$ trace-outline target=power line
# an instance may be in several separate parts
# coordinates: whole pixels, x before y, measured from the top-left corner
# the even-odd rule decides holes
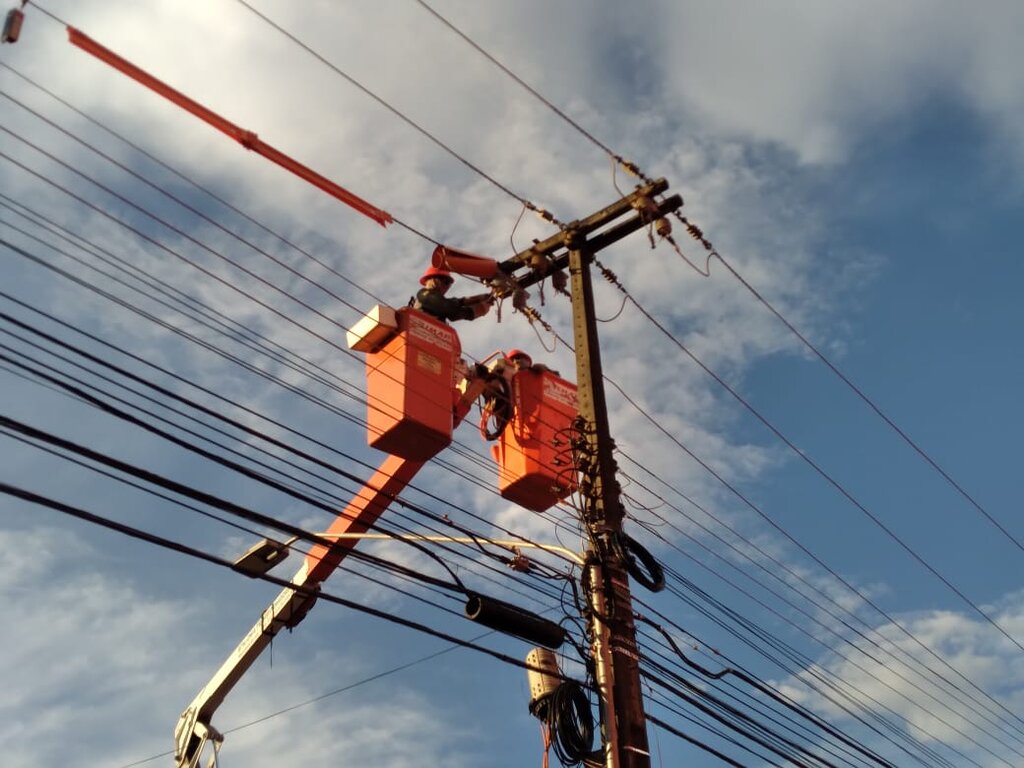
[[[709,566],[693,557],[666,539],[660,536],[666,543],[712,575],[717,577],[824,649],[836,655],[908,703],[967,739],[973,741],[970,736],[905,693],[874,671],[873,666],[877,666],[905,682],[917,691],[954,714],[970,722],[980,731],[1008,750],[1024,757],[1022,753],[974,721],[970,716],[972,709],[963,699],[953,696],[965,709],[954,710],[950,704],[908,678],[900,669],[887,664],[869,652],[866,648],[859,646],[816,617],[762,584],[754,581],[812,622],[852,648],[855,653],[865,657],[870,664],[863,664],[811,633],[800,623],[774,609]],[[692,587],[692,582],[685,579],[671,567],[665,566],[666,574]],[[813,661],[805,656],[801,661],[801,666],[807,668],[813,665]],[[637,598],[638,603],[654,613],[658,613],[655,609]],[[863,698],[871,698],[863,690],[851,685]],[[1000,726],[983,715],[982,720],[1006,730],[1005,726]],[[949,685],[949,681],[932,670],[927,670]],[[896,660],[892,653],[875,644],[877,648]],[[876,705],[883,707],[882,703],[873,699]],[[874,642],[862,634],[866,642]],[[923,674],[917,673],[924,680],[928,680]],[[651,530],[652,535],[660,535]],[[748,619],[748,627],[753,625]]]
[[[414,0],[425,10],[508,76],[593,144],[606,153],[629,173],[642,179],[648,184],[653,180],[643,174],[635,164],[626,160],[597,138],[589,131],[559,108],[478,44],[468,35],[423,0]]]
[[[890,623],[897,627],[906,635],[935,658],[945,667],[958,676],[999,708],[1006,712],[1014,719],[1020,721],[1019,717],[1004,705],[978,686],[961,672],[953,667],[948,661],[937,654],[892,617],[842,579],[831,569],[796,541],[793,536],[769,519],[765,513],[705,461],[698,456],[644,409],[615,382],[606,376],[604,380],[620,392],[623,398],[661,432],[745,504],[771,523],[776,528],[842,583],[857,594],[871,607]],[[856,615],[844,608],[832,597],[826,594],[821,588],[811,583],[804,577],[776,558],[764,552],[762,548],[741,535],[684,494],[673,488],[673,490],[710,517],[737,536],[747,544],[801,582],[845,613],[856,619]],[[879,644],[845,622],[841,622],[849,629],[880,650],[884,650]],[[774,573],[741,552],[744,557],[776,579],[782,581],[778,574]],[[941,677],[947,684],[966,694],[962,689],[947,678]],[[985,708],[989,712],[993,711],[973,696],[969,696],[975,703]],[[615,277],[613,281],[621,291],[625,292]],[[935,675],[935,670],[929,667],[924,668],[929,672]],[[563,344],[571,347],[565,340],[559,337]],[[807,599],[806,595],[801,594],[802,598]],[[922,663],[915,659],[916,664]],[[786,586],[792,588],[791,586],[782,582]],[[864,652],[862,648],[857,650]]]
[[[233,562],[180,543],[112,520],[16,486],[0,482],[0,493],[12,496],[34,504],[47,507],[72,517],[175,552],[233,570]],[[525,662],[468,640],[464,640],[414,621],[334,595],[321,589],[298,585],[270,574],[262,574],[252,577],[295,591],[308,597],[313,597],[367,614],[404,627],[441,639],[458,646],[475,650],[512,666],[528,670],[533,668]],[[563,677],[586,688],[585,682]],[[0,421],[7,422],[6,417],[0,417]]]
[[[859,387],[851,380],[826,356],[813,344],[728,262],[721,254],[716,252],[715,255],[727,270],[792,333],[834,374],[866,405],[876,414],[909,446],[937,472],[953,488],[1010,541],[1024,553],[1024,544],[1010,532],[949,474],[938,464],[936,460],[915,441],[893,420]]]
[[[716,256],[729,271],[823,362],[835,374],[846,384],[909,445],[992,524],[1020,549],[1024,552],[1024,545],[990,514],[926,452],[914,441],[780,313],[733,268],[710,243],[699,228],[684,217],[679,216],[689,233],[709,251],[709,260]],[[415,0],[418,4],[578,132],[630,172],[647,181],[648,177],[634,164],[628,162],[531,86],[423,0]],[[876,518],[839,487],[840,491],[867,514],[916,559],[1019,648],[1024,651],[1024,647],[975,604],[897,537]],[[807,457],[779,435],[795,452],[807,461]],[[717,377],[714,377],[736,397],[739,396]],[[762,417],[751,409],[755,416],[764,421]],[[776,431],[772,425],[765,423],[772,431]],[[835,486],[835,481],[823,474]],[[741,400],[749,410],[749,404]],[[646,315],[646,311],[637,306]],[[694,359],[703,368],[703,364]]]
[[[1023,652],[1024,646],[983,609],[973,601],[912,548],[879,518],[869,510],[829,473],[805,452],[800,449],[729,384],[705,364],[674,335],[635,300],[631,297],[631,302],[648,320],[706,373],[711,377],[794,453],[824,479],[923,567],[938,579],[967,605]],[[853,592],[863,597],[859,590],[843,581]],[[796,540],[789,537],[791,541],[810,555]],[[777,530],[782,531],[770,518],[766,518]]]
[[[309,259],[325,270],[362,292],[378,303],[385,303],[383,299],[370,291],[365,287],[345,275],[326,262],[243,211],[207,187],[200,184],[183,172],[166,162],[101,121],[90,115],[5,62],[0,61],[0,66],[13,74],[114,138],[215,201],[243,219]]]
[[[81,350],[74,350],[79,354],[93,361],[94,363],[118,372],[119,374],[137,382],[145,384],[149,387],[174,399],[186,403],[190,407],[208,415],[217,417],[225,423],[248,434],[256,436],[265,441],[282,448],[319,466],[330,469],[356,483],[361,490],[361,481],[355,476],[335,468],[331,465],[315,458],[265,434],[234,421],[219,415],[195,402],[174,394],[151,382],[145,382],[139,378],[99,359]],[[334,506],[342,502],[339,497],[313,499],[308,492],[301,492],[294,486],[270,480],[266,475],[260,475],[263,481],[280,490],[285,489],[285,493],[318,507],[326,511],[330,510],[333,516],[337,514]],[[99,408],[107,413],[111,413],[110,408],[105,408],[101,406],[102,401],[93,396],[86,394],[80,386],[90,386],[71,377],[73,381],[77,381],[78,385],[74,386],[60,383],[51,376],[44,373],[37,369],[33,369],[13,360],[0,352],[0,359],[12,361],[14,365],[22,367],[34,374],[45,378],[48,382],[66,389],[84,399],[95,407]],[[149,417],[158,419],[183,431],[187,434],[195,436],[205,440],[210,439],[192,430],[177,425],[170,421],[138,407],[134,406],[136,410]],[[0,313],[0,317],[13,324],[27,329],[62,346],[69,346],[40,332],[35,331],[5,314]],[[438,522],[439,517],[418,506],[407,503],[402,505]],[[374,523],[369,527],[380,530],[389,536],[395,537],[398,541],[409,542],[400,538],[400,535],[396,534],[378,523]],[[460,525],[455,528],[471,538],[480,537],[472,531]],[[368,555],[354,550],[351,555],[359,559],[373,559],[373,555]],[[207,425],[200,421],[193,419],[208,429],[212,429],[224,435],[230,436],[227,432]],[[276,470],[265,463],[250,459],[263,468],[278,472],[282,470]],[[155,398],[149,397],[129,388],[129,391],[150,401],[157,402]],[[321,475],[313,475],[320,480],[339,487],[336,483]],[[492,564],[484,563],[488,569],[508,575],[506,571],[498,571]],[[322,492],[316,487],[310,485],[309,490],[319,496]],[[107,395],[124,404],[131,404],[122,398],[112,395]],[[172,410],[172,412],[190,419],[193,418],[179,411]],[[449,569],[455,583],[460,584],[458,577]],[[106,381],[113,382],[109,377],[93,374]],[[226,462],[227,465],[236,468],[242,466],[231,462]],[[166,438],[169,434],[158,429],[158,433]],[[182,445],[188,444],[174,437],[175,442]],[[451,548],[441,545],[440,549],[452,552]],[[297,464],[285,461],[291,466],[302,469]],[[294,481],[299,481],[295,476],[285,475]],[[209,455],[204,450],[198,449],[201,455]],[[213,440],[213,444],[225,449],[222,445]],[[191,450],[197,450],[195,444],[191,444]],[[28,342],[37,348],[41,348],[36,343]],[[227,449],[241,457],[246,458],[237,452]],[[429,554],[436,559],[432,552],[424,550]],[[407,532],[413,532],[408,528],[403,529]],[[0,348],[6,348],[6,345],[0,344]],[[535,584],[529,586],[539,589]],[[215,461],[224,462],[214,457]],[[256,449],[265,454],[264,450]],[[419,549],[424,549],[420,546],[415,545]],[[548,592],[547,597],[553,596]]]
[[[644,317],[759,421],[794,453],[807,464],[916,560],[1017,647],[1024,651],[1024,646],[995,621],[992,617],[941,574],[853,496],[848,490],[805,453],[798,448],[730,385],[704,363],[634,298],[630,296],[631,302]],[[674,442],[768,523],[866,603],[888,618],[906,634],[911,634],[889,617],[859,590],[827,565],[727,481],[711,467],[701,460],[674,437],[670,436]],[[629,295],[616,276],[608,270],[602,268],[606,278],[625,294]],[[927,649],[934,656],[939,657],[931,649]]]
[[[372,99],[459,162],[509,196],[518,201],[526,208],[534,212],[547,221],[560,227],[564,226],[553,214],[538,206],[500,182],[450,147],[388,102],[342,70],[295,35],[243,0],[235,0],[242,6],[324,65],[347,82]]]

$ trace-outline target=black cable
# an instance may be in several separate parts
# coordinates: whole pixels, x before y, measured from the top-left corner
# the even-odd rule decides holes
[[[210,189],[200,184],[183,172],[177,169],[100,121],[75,106],[5,62],[0,61],[2,67],[84,119],[94,125],[162,168],[206,195],[234,213],[312,261],[322,268],[365,294],[378,303],[387,303],[362,285],[343,274],[326,262],[243,211]]]
[[[578,765],[592,755],[594,731],[595,726],[590,702],[582,687],[577,684],[563,682],[550,694],[546,703],[546,721],[553,737],[552,741],[556,755],[561,763],[566,766]]]
[[[274,255],[228,228],[191,204],[146,178],[143,175],[34,110],[0,89],[0,95],[95,154],[122,171],[162,195],[230,237],[250,248],[298,279],[322,291],[335,300],[358,314],[363,311],[335,292],[312,279]],[[56,162],[60,162],[56,157],[39,146],[0,124],[0,130],[15,138]]]
[[[912,548],[879,518],[854,497],[842,484],[826,471],[804,451],[799,448],[720,376],[713,371],[674,335],[635,300],[631,298],[633,305],[659,330],[707,374],[713,379],[796,455],[868,518],[916,561],[938,579],[967,605],[1024,653],[1024,645],[1014,637],[991,616],[951,582]],[[794,538],[787,533],[770,518],[760,512],[764,519],[820,565],[828,570],[849,589],[870,604],[869,599],[855,587],[828,567]]]
[[[894,693],[911,705],[921,710],[930,717],[938,720],[966,738],[971,739],[955,726],[926,708],[919,702],[911,698],[875,672],[870,666],[866,666],[810,633],[804,625],[781,613],[726,578],[718,572],[677,547],[666,539],[666,543],[712,575],[716,576],[767,611],[788,624],[816,644],[837,656]],[[949,704],[910,680],[898,670],[873,657],[866,649],[853,644],[819,619],[776,593],[772,592],[778,598],[806,616],[812,622],[834,635],[841,641],[850,645],[856,652],[865,656],[875,665],[882,667],[889,673],[901,679],[942,706],[951,709]],[[973,723],[982,732],[1010,751],[1017,752],[1013,747],[1007,744],[990,732]],[[651,606],[634,596],[634,600],[649,611],[666,618]],[[800,663],[801,668],[810,668],[814,663],[805,657]],[[688,583],[681,575],[670,569],[669,573],[675,578]],[[867,694],[851,685],[862,696],[868,698]],[[956,713],[963,716],[962,710]],[[817,693],[824,696],[820,689]],[[704,545],[712,554],[716,554]],[[725,560],[726,564],[734,565]],[[777,662],[781,668],[786,668]],[[840,705],[833,700],[833,704]],[[745,572],[739,571],[749,577]],[[795,674],[787,669],[790,674]],[[969,716],[964,718],[970,720]]]
[[[348,551],[348,556],[405,577],[442,588],[452,588],[448,583],[427,575],[412,570],[400,564],[388,561],[358,549],[352,549]],[[442,565],[448,572],[461,594],[466,592],[465,586],[453,570],[449,567],[445,561],[432,551],[426,549],[424,545],[416,541],[412,541],[402,534],[416,535],[412,529],[401,525],[395,526],[400,530],[396,532],[376,521],[368,527],[405,544],[410,544],[417,549],[426,553]],[[189,434],[204,440],[209,439],[191,430],[186,429],[172,423],[144,409],[139,409],[142,413],[165,422]],[[328,497],[324,499],[315,499],[323,508],[329,508],[333,509],[333,505],[345,503],[340,497]],[[478,567],[482,566],[491,571],[507,577],[511,574],[507,571],[500,571],[489,563],[477,563],[471,560],[472,564]],[[541,585],[530,582],[522,582],[549,598],[554,597],[553,593],[543,589]],[[52,377],[39,371],[19,363],[14,363],[39,376],[45,376],[48,381],[56,381]],[[292,486],[286,486],[292,491],[293,495],[305,497],[309,500],[308,491],[304,492],[298,490]],[[438,542],[437,547],[452,554],[460,554],[442,542]],[[123,404],[137,408],[121,398],[108,394],[108,396]],[[476,575],[497,584],[493,577],[477,572]],[[236,452],[215,442],[211,443],[225,450]],[[11,359],[0,353],[0,359],[5,360]],[[512,590],[525,597],[527,596],[519,590]],[[262,466],[270,468],[265,463],[256,461]],[[295,477],[286,475],[289,479],[296,481]],[[0,344],[0,349],[5,349],[6,345]],[[81,385],[90,386],[78,380]],[[144,395],[134,394],[152,400]],[[91,405],[95,405],[93,401],[88,401]]]
[[[532,87],[479,45],[464,32],[440,14],[423,0],[415,0],[419,5],[507,75],[593,144],[601,149],[628,172],[643,179],[647,183],[654,181],[643,174],[635,164],[627,161],[598,139],[590,132]]]
[[[951,476],[931,456],[900,427],[859,387],[842,372],[838,367],[815,346],[730,264],[721,254],[716,252],[717,258],[734,277],[761,303],[795,335],[803,344],[811,352],[873,411],[910,447],[936,471],[951,486],[1011,542],[1024,553],[1024,544],[1012,534]]]
[[[853,750],[839,742],[831,740],[820,732],[783,710],[772,706],[772,703],[748,687],[743,687],[727,678],[722,681],[708,683],[716,690],[721,691],[723,696],[730,696],[755,717],[767,719],[774,728],[779,728],[782,732],[792,734],[850,768],[871,768],[863,759]],[[646,650],[644,654],[651,654],[661,662],[675,669],[682,669],[673,651],[662,638],[642,628],[639,636]]]
[[[499,391],[488,393],[481,409],[480,432],[483,439],[489,441],[498,439],[513,416],[513,406],[511,389],[509,383],[504,376],[499,375],[492,378],[491,382],[498,387]]]
[[[847,737],[828,723],[805,708],[797,706],[755,678],[740,670],[732,667],[725,667],[716,672],[706,668],[691,659],[681,650],[673,637],[659,624],[643,616],[637,616],[636,620],[644,623],[658,631],[665,638],[679,658],[685,664],[707,678],[713,680],[719,680],[728,675],[734,676],[824,731],[830,736],[841,741],[846,745],[856,750],[869,759],[885,768],[894,768],[891,763]]]
[[[561,227],[562,223],[549,212],[513,191],[451,148],[403,113],[338,67],[293,34],[253,7],[244,0],[235,0],[242,6],[345,80],[364,94],[368,96],[452,157],[497,188],[554,225]]]
[[[749,722],[749,718],[739,717],[744,722],[742,726],[725,715],[719,713],[711,706],[702,702],[699,690],[688,693],[657,675],[641,670],[641,676],[658,686],[677,698],[698,709],[713,719],[730,729],[780,757],[791,762],[800,768],[814,768],[809,764],[794,756],[792,752],[773,743],[767,736],[756,734],[746,729],[750,727],[757,727],[757,723]],[[788,744],[786,740],[782,738],[782,742]],[[670,671],[665,671],[671,676]],[[724,706],[728,710],[728,705]]]
[[[233,562],[191,547],[103,517],[53,499],[45,497],[28,490],[0,482],[0,493],[12,496],[34,504],[47,507],[67,515],[139,540],[226,568],[233,570]],[[291,589],[300,594],[349,608],[381,619],[485,654],[510,665],[527,670],[534,670],[529,664],[521,660],[440,631],[420,623],[365,605],[357,603],[319,589],[298,585],[270,574],[261,574],[254,577],[281,587]],[[559,675],[564,680],[568,680],[584,687],[586,683]]]
[[[641,484],[643,488],[694,524],[785,587],[796,592],[802,600],[808,600],[845,628],[882,653],[905,665],[924,681],[929,681],[929,675],[935,677],[954,691],[951,695],[969,711],[976,711],[988,723],[1005,731],[1020,742],[1020,736],[1015,732],[1011,732],[1005,719],[997,722],[988,716],[993,713],[984,703],[934,668],[923,664],[919,659],[900,648],[903,658],[898,660],[893,652],[842,618],[825,605],[797,590],[774,570],[752,558],[746,550],[726,540],[652,490]],[[787,599],[728,560],[674,524],[669,518],[653,513],[664,523],[674,530],[785,603],[811,621],[867,657],[872,663],[882,666],[937,703],[944,703],[934,694],[908,678],[898,669],[888,666],[864,647],[858,646],[802,607]],[[818,586],[749,539],[742,535],[726,522],[713,514],[690,497],[669,485],[643,465],[630,459],[635,464],[727,530],[744,543],[745,547],[755,551],[816,593],[837,608],[865,626],[871,633],[878,634],[877,630],[869,626],[855,614],[846,609]],[[779,613],[731,582],[725,580],[733,587],[819,644],[820,640],[807,632],[804,627]],[[648,529],[654,535],[702,567],[707,567],[655,531]],[[862,671],[878,679],[872,672],[855,663]],[[717,571],[708,569],[713,575],[724,580],[723,576]],[[967,680],[974,688],[987,695],[971,681]],[[980,729],[991,737],[996,738],[990,732]],[[834,647],[824,646],[830,650],[838,653]],[[906,698],[905,694],[894,689],[900,696]],[[1017,751],[1012,747],[1000,742],[1012,751]],[[892,688],[888,683],[879,679],[882,684]],[[973,702],[968,705],[963,697]],[[848,656],[838,654],[849,660]]]
[[[617,541],[621,548],[627,571],[632,578],[651,592],[660,592],[665,586],[664,570],[652,554],[637,541],[624,532],[618,532]]]
[[[714,756],[723,762],[736,768],[750,768],[750,766],[746,766],[729,757],[724,753],[696,739],[669,725],[653,715],[646,714],[645,719],[661,729],[706,752]]]
[[[178,380],[198,388],[208,394],[242,409],[246,411],[269,421],[276,426],[286,429],[295,434],[301,434],[284,425],[255,412],[238,403],[197,385],[194,381],[189,381],[178,375],[154,365],[116,346],[102,340],[77,328],[75,328],[49,314],[29,305],[7,294],[0,291],[1,296],[42,315],[60,324],[86,336],[95,341],[129,356],[136,360],[152,367],[167,375],[171,376]],[[0,243],[23,255],[40,263],[77,282],[83,282],[79,279],[40,260],[23,250],[1,239]],[[301,435],[321,447],[343,456],[364,466],[371,469],[376,469],[365,462],[356,459],[343,453],[332,447],[317,441],[313,440],[306,435]],[[122,304],[122,301],[84,282],[83,284],[89,287],[109,299]],[[172,330],[178,331],[174,327],[166,324],[158,318],[143,313],[148,319]],[[522,536],[500,526],[497,528],[514,537],[522,539],[525,542],[533,543],[529,539]],[[283,385],[291,391],[302,396],[310,397],[305,392],[282,382]],[[450,502],[434,494],[418,489],[422,493],[438,501],[450,504]],[[461,507],[455,507],[459,510],[479,520],[483,521],[485,519]],[[352,476],[345,473],[332,465],[328,465],[327,468],[337,472],[352,480]],[[405,505],[410,503],[398,498],[395,502]],[[327,403],[321,400],[316,400],[321,404],[330,407]],[[190,340],[199,342],[195,337],[189,336]],[[246,365],[236,358],[234,361],[244,365]],[[238,427],[243,430],[247,429],[244,425]],[[446,524],[451,525],[450,521],[444,520]],[[127,305],[138,313],[137,309]],[[439,520],[442,519],[435,515],[434,518]],[[216,415],[212,411],[210,415]],[[494,491],[488,486],[488,490]],[[357,478],[358,483],[362,481]]]
[[[617,389],[627,402],[628,402],[648,420],[679,447],[696,461],[707,471],[714,476],[745,503],[755,509],[752,502],[726,481],[711,467],[697,456],[676,437],[667,431],[664,426],[648,413],[614,381],[605,376],[603,379]],[[820,595],[827,601],[831,603],[852,617],[863,623],[856,615],[839,605],[834,598],[825,593],[822,588],[809,582],[806,577],[798,573],[788,566],[782,563],[772,556],[766,553],[757,545],[736,532],[736,531],[681,492],[667,484],[665,484],[669,487],[714,520],[737,536],[748,545],[778,565],[785,571]],[[945,666],[966,681],[983,695],[1005,710],[1005,706],[1000,704],[988,694],[967,678],[961,673],[953,668],[950,664],[933,652],[926,648],[934,656]],[[793,588],[780,578],[779,575],[767,569],[761,564],[752,559],[749,555],[741,550],[737,549],[732,545],[724,542],[738,552],[744,557],[789,588]],[[841,624],[863,638],[881,651],[886,651],[879,644],[846,622],[840,619]],[[881,615],[892,623],[896,623],[894,619],[886,613],[880,609],[872,602],[868,601],[868,604],[875,608]],[[961,688],[947,678],[940,676],[940,678],[948,685],[959,691],[964,692]],[[836,616],[819,604],[815,602],[816,605],[824,610],[835,618]],[[571,349],[571,345],[559,336],[560,341],[565,345]],[[616,279],[614,282],[621,291],[625,292]],[[934,675],[936,671],[929,667],[924,667]],[[924,647],[920,640],[914,638],[918,645]],[[915,663],[921,664],[921,662],[908,655]],[[980,704],[973,696],[970,696],[971,700]],[[657,478],[658,477],[645,468],[648,473]],[[857,650],[868,655],[862,648]],[[802,598],[807,599],[806,596],[801,594]],[[907,629],[903,629],[904,633],[908,633]],[[758,512],[763,516],[764,512]],[[872,631],[877,633],[877,629]],[[1012,747],[1007,747],[1014,751]],[[844,642],[848,642],[844,638]]]
[[[905,722],[909,730],[912,726],[909,720],[868,693],[849,684],[826,670],[821,670],[815,662],[789,646],[738,613],[716,601],[693,584],[688,584],[688,588],[723,614],[732,622],[742,627],[749,637],[739,631],[696,601],[669,586],[669,590],[726,632],[734,636],[756,653],[771,662],[864,725],[925,766],[929,765],[903,745],[896,742],[893,737],[907,741],[916,749],[929,754],[932,759],[953,767],[951,763],[937,756],[930,747],[899,729],[865,704],[865,700],[881,711],[885,711]],[[808,674],[843,700],[848,701],[848,705],[815,685],[807,678]],[[782,662],[767,651],[765,645],[792,661],[792,666]],[[947,743],[946,747],[960,756],[963,761],[971,762],[967,756]],[[924,728],[918,728],[932,740],[942,744],[942,740]],[[852,697],[839,683],[856,691],[860,699]],[[648,607],[656,615],[672,624],[670,619]],[[866,721],[864,717],[874,721],[878,727]],[[862,710],[863,716],[857,714],[854,709]],[[890,736],[880,731],[879,727],[889,732]]]

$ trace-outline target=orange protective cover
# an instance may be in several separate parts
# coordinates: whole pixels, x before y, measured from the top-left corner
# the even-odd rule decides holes
[[[514,415],[492,449],[499,471],[499,491],[503,497],[533,511],[544,511],[563,499],[577,488],[570,446],[570,428],[577,414],[576,386],[549,371],[526,370],[516,373],[512,381]]]
[[[407,308],[398,311],[398,334],[378,351],[367,355],[368,422],[368,441],[370,445],[390,454],[413,460],[426,461],[451,442],[453,429],[454,364],[461,352],[457,334],[450,327],[419,311]]]

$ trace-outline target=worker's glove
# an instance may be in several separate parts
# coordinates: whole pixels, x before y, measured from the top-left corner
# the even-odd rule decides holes
[[[487,300],[484,300],[473,303],[471,306],[474,313],[474,319],[484,316],[489,312],[492,302]]]

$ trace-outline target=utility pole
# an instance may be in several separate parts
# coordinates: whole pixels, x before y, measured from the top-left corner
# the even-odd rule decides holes
[[[623,511],[608,421],[590,272],[593,255],[581,243],[571,243],[569,261],[577,370],[578,409],[582,427],[581,441],[584,446],[581,474],[581,489],[584,500],[584,520],[591,539],[589,588],[594,615],[592,627],[598,683],[610,686],[610,695],[605,695],[603,725],[610,748],[606,757],[606,768],[648,768],[650,762],[639,670],[639,661],[628,580],[619,535],[622,531]],[[610,662],[610,670],[601,676],[601,666]]]
[[[521,288],[540,280],[553,269],[569,268],[577,371],[577,391],[580,431],[578,447],[581,495],[584,499],[583,521],[590,537],[585,583],[592,615],[591,628],[595,675],[601,698],[601,721],[605,768],[651,768],[630,591],[621,534],[624,514],[609,429],[590,269],[596,252],[681,207],[682,199],[676,195],[655,204],[654,197],[669,187],[662,179],[637,190],[591,216],[568,225],[563,232],[533,246],[499,266],[509,274],[523,265],[537,265],[539,256],[548,259],[544,269],[516,281]],[[634,214],[624,221],[614,222],[629,214]]]

